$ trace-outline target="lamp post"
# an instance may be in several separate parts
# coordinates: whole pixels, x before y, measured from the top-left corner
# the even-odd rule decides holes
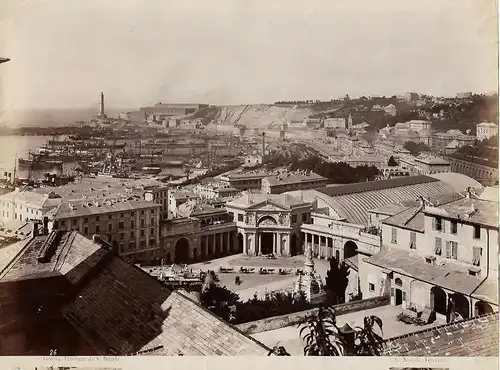
[[[353,356],[355,351],[355,331],[351,326],[346,323],[343,327],[339,328],[338,331],[345,343],[345,355],[348,356]]]

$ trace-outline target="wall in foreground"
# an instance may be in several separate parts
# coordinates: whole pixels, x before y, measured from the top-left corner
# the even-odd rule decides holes
[[[299,324],[306,321],[307,317],[317,312],[318,308],[312,309],[284,315],[271,317],[264,319],[237,325],[238,330],[239,329],[247,335],[281,328]],[[369,309],[377,307],[389,305],[390,301],[389,296],[381,296],[383,297],[378,297],[345,303],[333,306],[337,314],[340,315]]]

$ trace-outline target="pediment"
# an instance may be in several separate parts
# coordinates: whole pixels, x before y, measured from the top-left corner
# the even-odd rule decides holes
[[[256,210],[275,211],[287,211],[288,209],[283,206],[278,204],[271,201],[265,201],[253,205],[247,209],[252,210]]]

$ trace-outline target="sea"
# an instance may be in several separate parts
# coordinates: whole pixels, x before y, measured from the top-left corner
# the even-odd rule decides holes
[[[34,179],[44,179],[46,172],[62,175],[76,175],[75,169],[79,166],[76,162],[64,162],[62,171],[58,168],[38,170],[31,171],[27,170],[21,170],[16,166],[17,158],[21,158],[28,159],[30,151],[38,154],[38,148],[47,144],[48,140],[53,140],[53,136],[30,136],[13,135],[9,136],[0,136],[0,179],[9,180],[9,174],[14,177],[14,170],[18,179],[26,179],[30,177]],[[183,168],[175,167],[163,169],[162,174],[170,174],[176,176],[183,176],[184,172]]]

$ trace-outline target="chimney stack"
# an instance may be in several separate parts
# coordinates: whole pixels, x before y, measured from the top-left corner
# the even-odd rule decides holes
[[[262,159],[264,162],[265,152],[265,132],[262,132]]]
[[[34,238],[38,236],[38,224],[37,222],[33,222],[32,225],[32,238]]]
[[[43,230],[42,235],[47,235],[49,234],[48,227],[48,221],[49,223],[48,217],[45,216],[43,219]]]

